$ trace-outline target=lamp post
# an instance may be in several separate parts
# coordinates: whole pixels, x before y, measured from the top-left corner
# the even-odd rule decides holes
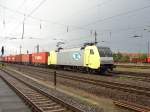
[[[150,44],[148,39],[147,44],[147,57],[149,57],[150,51]],[[150,32],[150,29],[145,28],[144,31]]]
[[[37,44],[36,48],[37,46],[37,53],[39,53],[39,44]]]
[[[20,44],[20,55],[21,53],[22,46]]]
[[[143,35],[135,35],[137,34],[133,35],[133,36],[129,38],[133,38],[138,39],[143,38]],[[139,50],[138,51],[138,55],[140,56],[136,56],[140,59],[141,53],[140,52],[140,48],[138,48]]]

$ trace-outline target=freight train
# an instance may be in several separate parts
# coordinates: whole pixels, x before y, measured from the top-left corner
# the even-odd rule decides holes
[[[69,49],[61,49],[55,50],[48,52],[43,52],[28,54],[23,54],[7,56],[2,57],[1,61],[8,63],[12,63],[23,64],[39,66],[40,65],[49,66],[49,67],[58,69],[59,68],[64,69],[68,69],[82,71],[96,73],[94,72],[98,73],[103,72],[103,73],[107,71],[113,70],[114,64],[112,52],[109,47],[104,47],[98,46],[94,44],[87,44],[81,47]]]
[[[130,61],[130,63],[148,63],[149,65],[150,61],[150,57],[148,57],[144,59],[136,58],[132,58]]]

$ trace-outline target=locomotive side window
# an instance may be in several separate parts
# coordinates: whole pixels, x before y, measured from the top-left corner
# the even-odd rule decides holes
[[[94,55],[94,53],[93,49],[90,49],[90,54],[93,55]]]

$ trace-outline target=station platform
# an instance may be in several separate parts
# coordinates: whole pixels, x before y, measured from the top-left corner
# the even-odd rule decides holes
[[[1,76],[0,78],[0,112],[32,112],[28,107],[22,100],[22,99],[19,98],[19,96],[17,96],[15,92],[1,79]],[[1,72],[0,70],[0,75],[2,75]]]

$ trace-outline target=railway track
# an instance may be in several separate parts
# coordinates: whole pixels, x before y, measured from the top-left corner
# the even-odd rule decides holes
[[[150,73],[140,73],[136,72],[135,74],[135,72],[127,71],[113,71],[115,72],[111,72],[111,73],[123,75],[127,75],[139,77],[143,77],[150,78]]]
[[[147,70],[150,69],[150,64],[144,65],[131,65],[129,64],[125,65],[115,65],[119,68],[135,68],[131,71],[127,71],[129,70],[123,71],[115,71],[111,73],[116,75],[116,73],[118,77],[119,76],[131,78],[138,79],[142,81],[150,82],[150,73],[146,72],[143,71],[143,73],[141,72],[136,72],[133,70],[139,69],[143,69]]]
[[[144,87],[146,88],[132,85],[116,83],[116,82],[103,81],[92,79],[87,78],[83,77],[74,76],[70,75],[66,75],[61,73],[60,75],[58,72],[57,77],[64,79],[72,80],[73,81],[85,83],[94,85],[99,86],[105,87],[113,89],[116,89],[120,91],[120,90],[126,92],[132,93],[145,96],[149,98],[150,96],[150,88]],[[30,74],[30,76],[35,76],[35,74],[39,73],[39,75],[36,75],[36,78],[42,79],[40,78],[43,77],[43,79],[49,80],[50,72],[41,68],[40,69],[36,68],[35,69],[31,67],[33,69],[26,68],[25,70],[25,67],[21,68],[20,66],[19,70],[22,71],[26,71],[24,72]],[[150,110],[149,106],[144,106],[143,104],[143,106],[139,104],[133,103],[127,101],[125,102],[121,102],[115,101],[114,103],[117,105],[121,106],[135,110],[139,112],[149,112]],[[53,73],[50,74],[53,76]],[[141,110],[145,110],[146,111],[141,111]],[[147,105],[149,105],[148,103]]]
[[[131,68],[136,68],[145,69],[149,69],[150,68],[150,64],[144,65],[131,64],[115,64],[116,67]]]
[[[110,72],[109,75],[116,77],[122,77],[129,78],[135,80],[143,81],[146,82],[150,82],[150,73],[137,73],[133,72],[121,71],[113,71],[115,72]]]
[[[110,72],[104,75],[109,76],[127,76],[128,78],[128,76],[140,78],[145,79],[146,77],[149,81],[150,77],[150,73],[139,73],[128,71],[112,71],[114,72]],[[43,72],[48,71],[48,68],[47,70],[44,68],[29,66],[23,65],[19,66],[21,65],[11,64],[10,63],[10,67],[11,65],[19,68],[23,68],[21,66],[25,67],[26,68],[32,68],[36,70],[39,70]],[[90,75],[95,75],[95,76],[98,74],[92,74]],[[76,72],[70,71],[68,72],[72,72],[74,73]],[[64,71],[62,70],[56,70],[59,71]],[[65,69],[64,72],[66,72]]]
[[[124,84],[116,82],[112,82],[101,80],[97,80],[89,78],[82,77],[69,75],[64,74],[60,73],[57,73],[57,77],[65,79],[67,79],[80,82],[85,83],[91,84],[99,86],[101,86],[109,88],[121,90],[127,92],[135,93],[140,95],[144,95],[150,97],[150,88],[145,87],[141,87],[128,84]],[[36,73],[41,73],[40,75],[36,75],[36,78],[42,79],[40,78],[44,77],[42,78],[48,80],[50,79],[49,75],[50,77],[50,72],[48,71],[37,69],[32,69],[34,68],[30,69],[28,67],[28,70],[25,69],[26,68],[21,68],[23,72],[24,69],[25,72],[26,73],[32,74],[34,75]],[[51,76],[52,75],[55,73],[51,72]],[[45,74],[47,75],[44,75]]]
[[[134,110],[138,112],[150,112],[150,108],[149,107],[145,107],[137,104],[125,101],[114,101],[114,103],[115,105],[127,108]]]
[[[129,78],[134,80],[138,80],[146,82],[150,82],[150,73],[138,73],[126,71],[112,71],[114,72],[110,72],[106,74],[105,75],[105,76],[120,77],[124,77]],[[48,69],[37,67],[30,66],[30,67],[22,65],[24,68],[30,68],[28,69],[33,68],[33,70],[36,70],[44,73],[48,73],[50,71]],[[12,65],[18,67],[19,69],[18,70],[22,68],[23,67],[21,67],[17,65]],[[98,76],[99,75],[93,74],[90,75],[94,76]],[[64,71],[62,70],[56,70],[62,72]],[[68,72],[72,72],[74,73],[76,72],[70,71]],[[53,71],[55,71],[54,69]],[[66,72],[65,70],[64,72]]]
[[[36,88],[28,84],[13,76],[5,72],[2,76],[1,74],[2,79],[14,90],[15,90],[16,93],[31,107],[34,112],[83,112],[83,111],[79,109],[74,107],[71,105],[67,104],[61,100],[55,97],[49,95],[45,93],[39,89]]]

